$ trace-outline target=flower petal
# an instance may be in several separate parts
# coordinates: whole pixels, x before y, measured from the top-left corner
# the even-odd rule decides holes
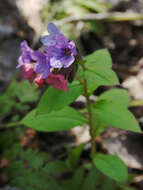
[[[62,60],[62,64],[63,62],[64,68],[65,68],[69,67],[75,60],[75,58],[72,54],[71,56],[65,56]]]
[[[21,67],[23,64],[24,66],[24,63],[22,59],[22,57],[21,55],[18,59],[18,65],[16,67],[17,69]]]
[[[46,51],[49,57],[60,57],[62,53],[62,49],[60,48],[54,47],[56,46],[52,46],[50,47],[46,47]]]
[[[62,32],[55,26],[55,24],[54,23],[49,23],[48,26],[48,32],[51,34],[56,34],[54,35],[59,34]]]
[[[56,46],[59,48],[66,48],[68,44],[68,39],[62,34],[58,34],[60,35],[56,35],[56,43],[57,41]]]
[[[44,36],[39,40],[41,41],[43,45],[47,46],[51,46],[56,45],[56,35],[60,35],[61,33],[59,29],[52,23],[49,23],[48,25],[48,29],[49,35]]]
[[[34,74],[33,65],[31,64],[24,64],[23,66],[22,77],[26,79],[29,79],[30,82],[32,82],[34,78]]]
[[[49,65],[47,65],[45,70],[44,70],[42,75],[42,79],[44,79],[48,77],[50,73],[50,69]]]
[[[31,62],[33,59],[33,54],[34,50],[31,49],[28,45],[26,41],[25,40],[21,43],[21,47],[22,53],[18,60],[18,64],[16,68],[20,68],[22,65],[26,64],[31,63]]]
[[[40,39],[41,43],[45,46],[51,46],[56,45],[56,43],[55,36],[51,34],[52,35],[48,35],[44,36]]]
[[[43,80],[41,75],[39,75],[34,79],[34,83],[38,85],[39,87],[43,85],[44,81],[45,80]]]
[[[76,56],[77,55],[77,51],[76,46],[74,42],[75,41],[70,41],[68,44],[69,49],[70,47],[71,53],[72,55]]]
[[[62,68],[63,67],[63,63],[62,63],[61,59],[57,59],[56,57],[52,57],[51,59],[50,57],[50,66],[54,68]]]
[[[34,52],[34,53],[33,57],[34,56],[37,63],[35,65],[34,71],[38,74],[42,74],[42,78],[44,79],[44,78],[48,77],[48,76],[50,73],[50,68],[49,59],[46,55],[46,54],[40,51],[36,51],[38,52]]]

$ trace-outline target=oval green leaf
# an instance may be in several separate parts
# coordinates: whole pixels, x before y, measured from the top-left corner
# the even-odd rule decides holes
[[[110,86],[118,84],[119,82],[115,72],[113,71],[111,67],[112,67],[112,60],[109,52],[107,49],[104,49],[96,51],[90,55],[86,57],[85,58],[85,62],[86,60],[85,66],[87,70],[85,72],[85,76],[88,82],[88,88],[89,92],[93,92],[96,88],[102,85],[106,86]]]
[[[81,114],[77,111],[70,107],[65,107],[64,109],[46,114],[42,114],[38,115],[36,114],[37,110],[36,109],[30,112],[21,122],[23,124],[30,127],[31,128],[41,131],[47,131],[51,132],[64,130],[68,130],[78,125],[82,125],[88,122],[86,118]]]
[[[128,176],[127,168],[123,161],[117,156],[115,155],[109,155],[97,154],[93,159],[94,165],[95,163],[96,168],[109,177],[117,181],[122,182],[127,180]]]
[[[95,103],[93,108],[93,112],[98,119],[102,121],[104,123],[109,126],[120,128],[122,129],[131,131],[136,132],[141,132],[140,128],[137,121],[136,120],[133,114],[124,106],[120,104],[113,102],[112,102],[105,100],[100,100]]]
[[[65,92],[64,90],[60,90],[60,91],[57,90],[52,87],[50,87],[45,91],[40,100],[37,111],[38,114],[44,114],[59,110],[63,108],[74,101],[81,93],[82,95],[83,89],[82,85],[79,84],[79,82],[73,82],[73,83],[68,85],[69,91],[70,92]]]
[[[130,102],[130,98],[128,93],[127,90],[116,88],[109,90],[103,93],[99,96],[98,101],[102,100],[106,100],[110,101],[114,103],[114,102],[119,104],[120,105],[127,107],[128,107]]]

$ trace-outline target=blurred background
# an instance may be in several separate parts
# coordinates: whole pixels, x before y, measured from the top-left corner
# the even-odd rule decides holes
[[[115,70],[119,78],[122,88],[128,89],[131,99],[130,110],[134,113],[142,129],[143,129],[143,0],[1,0],[0,3],[0,136],[0,185],[3,190],[15,190],[20,187],[23,190],[30,190],[34,189],[41,190],[45,190],[40,188],[37,183],[41,178],[34,175],[30,172],[41,169],[41,164],[47,160],[63,159],[67,157],[66,146],[74,147],[82,143],[88,143],[89,137],[87,126],[80,128],[76,127],[69,132],[47,133],[37,132],[31,129],[16,127],[12,124],[11,129],[7,129],[8,126],[22,118],[29,111],[34,108],[37,104],[41,90],[30,84],[26,81],[21,81],[20,72],[16,70],[17,60],[20,54],[20,44],[25,38],[32,48],[36,49],[40,47],[40,43],[39,38],[43,35],[47,34],[47,26],[49,22],[54,22],[68,38],[75,41],[82,55],[87,55],[98,49],[104,48],[108,48],[111,54],[113,61],[113,70]],[[131,178],[129,183],[134,189],[143,190],[143,135],[129,132],[109,127],[104,134],[101,134],[97,139],[97,147],[99,151],[107,153],[118,154],[124,161],[128,167],[131,174]],[[85,107],[85,101],[81,95],[72,105],[77,109]],[[82,161],[88,160],[90,144],[83,149]],[[92,96],[93,102],[96,96],[108,89],[108,87],[99,87]],[[32,168],[28,174],[26,168],[28,163],[32,164]],[[28,180],[28,175],[33,176],[31,184]],[[105,190],[113,190],[119,189],[110,187]],[[19,179],[19,175],[23,177]],[[18,188],[9,187],[14,186]]]

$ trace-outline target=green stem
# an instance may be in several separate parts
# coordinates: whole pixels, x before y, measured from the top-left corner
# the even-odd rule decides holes
[[[94,133],[94,128],[93,115],[91,107],[91,104],[88,91],[87,85],[87,81],[88,80],[84,79],[84,84],[83,82],[84,88],[84,92],[86,100],[86,105],[88,114],[89,126],[89,131],[91,138],[91,157],[92,159],[95,154],[96,150],[96,145]],[[86,69],[84,65],[82,65],[83,70],[85,71]]]
[[[20,125],[20,123],[18,122],[10,122],[12,123],[4,124],[0,124],[0,129],[3,129],[15,127]]]

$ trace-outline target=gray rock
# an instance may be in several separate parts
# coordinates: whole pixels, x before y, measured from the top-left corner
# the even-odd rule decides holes
[[[7,186],[5,187],[0,189],[1,190],[21,190],[19,188]]]
[[[25,20],[21,15],[20,12],[17,7],[16,4],[15,0],[6,0],[4,1],[0,1],[0,92],[4,90],[4,89],[13,77],[16,71],[17,60],[20,54],[20,42],[24,40],[25,39],[29,41],[33,41],[33,33],[32,29],[28,26]]]

